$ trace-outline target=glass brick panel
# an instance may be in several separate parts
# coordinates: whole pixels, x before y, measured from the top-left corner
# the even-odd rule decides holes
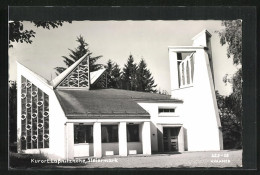
[[[89,59],[85,58],[63,81],[59,84],[59,87],[89,87],[89,69],[88,60]]]
[[[21,135],[21,147],[23,150],[26,149],[49,148],[49,99],[48,95],[43,92],[43,91],[33,84],[28,80],[22,76],[21,79]],[[43,136],[47,134],[47,135],[45,140]]]

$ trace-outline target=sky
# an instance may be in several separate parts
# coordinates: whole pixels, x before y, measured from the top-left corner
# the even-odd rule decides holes
[[[181,20],[175,21],[152,21],[148,20],[142,21],[125,21],[72,21],[72,23],[64,23],[62,27],[49,30],[35,27],[29,22],[23,21],[25,30],[34,30],[36,33],[34,38],[32,44],[22,43],[13,43],[13,48],[9,48],[9,80],[16,80],[16,60],[47,80],[51,80],[56,76],[54,68],[58,66],[66,66],[63,62],[62,56],[69,56],[69,49],[74,49],[79,45],[76,41],[77,36],[82,35],[89,45],[89,49],[94,56],[103,55],[97,63],[106,64],[109,59],[117,63],[122,69],[131,53],[138,64],[142,57],[146,61],[148,68],[151,72],[157,85],[157,89],[166,90],[170,95],[170,76],[168,50],[168,46],[187,46],[192,45],[192,38],[204,29],[208,30],[212,35],[211,40],[215,82],[215,88],[223,95],[227,95],[232,92],[231,85],[225,85],[223,78],[225,74],[232,74],[238,69],[232,64],[232,59],[228,59],[226,54],[227,45],[221,46],[219,36],[215,31],[223,29],[221,25],[221,21],[214,20],[194,21]]]

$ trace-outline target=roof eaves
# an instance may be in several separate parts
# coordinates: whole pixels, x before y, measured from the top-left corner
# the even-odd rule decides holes
[[[150,117],[151,116],[147,113],[146,115],[145,113],[141,114],[127,114],[123,113],[121,114],[116,114],[118,115],[112,114],[68,114],[66,115],[68,119],[149,119]]]
[[[135,100],[137,102],[152,103],[183,103],[183,100],[175,99],[132,99]]]
[[[47,86],[48,87],[52,89],[54,87],[51,86],[51,82],[48,80],[44,78],[38,74],[34,72],[30,69],[24,65],[17,61],[16,61],[18,65],[23,67],[26,71],[30,72],[31,76],[32,75]]]

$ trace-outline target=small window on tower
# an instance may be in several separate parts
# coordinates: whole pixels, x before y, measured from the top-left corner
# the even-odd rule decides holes
[[[175,112],[175,108],[159,108],[158,110],[159,114],[162,113],[174,113]]]

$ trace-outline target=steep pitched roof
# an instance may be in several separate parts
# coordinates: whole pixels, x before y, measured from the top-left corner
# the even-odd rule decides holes
[[[134,91],[121,90],[117,89],[105,89],[86,91],[88,90],[78,90],[58,89],[54,91],[65,113],[68,118],[130,118],[150,118],[149,113],[143,109],[140,105],[138,105],[137,101],[149,101],[151,100],[159,102],[174,102],[178,103],[183,101],[172,99],[170,99],[170,96],[151,93],[138,92]]]
[[[107,69],[101,69],[96,71],[90,72],[90,80],[91,84],[94,84],[98,79],[105,71]]]
[[[21,66],[23,68],[33,76],[39,80],[43,83],[50,88],[52,88],[52,86],[50,85],[52,85],[50,81],[47,80],[38,74],[34,72],[24,65],[17,61],[16,60],[17,66]]]
[[[80,59],[73,63],[73,64],[60,74],[54,79],[52,80],[52,84],[55,89],[69,74],[87,57],[87,54],[85,54],[85,55],[80,58]]]

